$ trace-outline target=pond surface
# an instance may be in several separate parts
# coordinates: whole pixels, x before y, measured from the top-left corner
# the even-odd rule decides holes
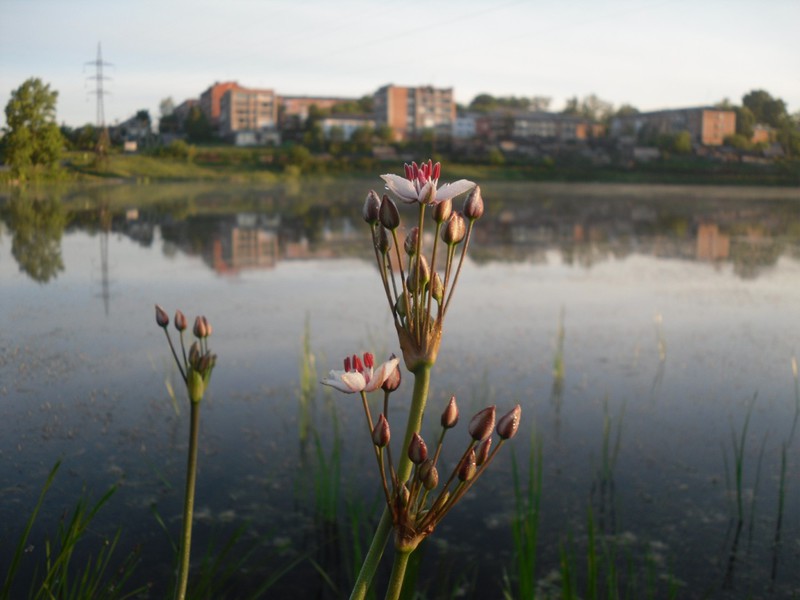
[[[603,591],[612,562],[629,597],[667,597],[671,586],[680,598],[791,597],[800,593],[800,401],[796,369],[800,343],[800,194],[799,190],[491,183],[482,184],[487,211],[476,230],[451,308],[433,377],[423,438],[436,439],[439,414],[455,393],[463,416],[442,457],[451,464],[460,455],[468,417],[490,403],[502,414],[520,402],[523,412],[522,430],[422,548],[417,585],[424,597],[500,598],[507,580],[515,591],[513,453],[524,494],[529,486],[528,462],[540,447],[542,471],[536,574],[543,596],[560,586],[562,556],[570,564],[584,597],[591,544],[597,549]],[[375,181],[296,184],[261,188],[201,185],[151,185],[36,191],[0,198],[0,564],[7,564],[52,465],[63,463],[29,539],[20,578],[29,577],[64,512],[71,510],[84,489],[95,500],[112,485],[118,486],[81,543],[88,554],[121,527],[118,560],[136,547],[141,551],[135,582],[151,585],[146,597],[165,598],[172,576],[171,538],[179,535],[188,424],[188,401],[161,331],[155,326],[153,304],[207,316],[215,328],[210,345],[219,358],[202,411],[194,565],[219,552],[231,535],[240,531],[215,597],[245,597],[271,576],[281,575],[266,597],[345,598],[382,507],[379,483],[358,399],[302,382],[301,365],[307,360],[316,381],[353,352],[373,351],[379,358],[399,350],[361,210],[363,199]],[[388,419],[401,432],[413,380],[406,372],[403,385],[393,396]],[[386,556],[379,576],[384,586],[390,562]]]

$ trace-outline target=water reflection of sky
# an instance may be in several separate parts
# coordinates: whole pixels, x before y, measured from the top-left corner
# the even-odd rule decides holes
[[[643,543],[664,543],[673,572],[702,589],[718,587],[730,555],[729,502],[725,480],[725,459],[731,460],[731,429],[740,430],[750,401],[756,395],[747,446],[749,488],[754,488],[754,466],[760,459],[759,522],[750,559],[740,558],[741,577],[751,583],[769,575],[781,443],[786,441],[795,405],[790,359],[798,354],[800,311],[799,231],[792,202],[697,202],[698,214],[679,201],[672,210],[657,201],[565,198],[562,213],[552,203],[506,204],[479,223],[473,255],[464,268],[434,375],[429,406],[436,415],[453,392],[467,413],[491,402],[504,409],[519,401],[544,441],[545,478],[542,561],[554,565],[558,540],[584,528],[587,501],[603,516],[607,533],[630,533]],[[120,494],[127,506],[145,512],[149,501],[175,513],[179,494],[159,489],[153,465],[163,463],[163,477],[181,481],[181,420],[172,414],[164,382],[176,382],[162,336],[153,323],[153,303],[208,315],[216,327],[211,346],[220,357],[203,423],[209,449],[198,492],[211,515],[229,510],[281,529],[283,516],[263,506],[291,507],[285,493],[296,470],[298,367],[303,329],[308,321],[319,374],[340,364],[341,355],[370,348],[382,354],[398,350],[368,243],[356,215],[334,203],[329,216],[309,208],[275,219],[276,210],[194,214],[174,214],[162,207],[116,208],[112,200],[103,208],[77,209],[55,243],[64,267],[43,283],[21,270],[8,204],[0,242],[2,419],[0,425],[2,479],[18,489],[0,504],[4,540],[14,528],[15,518],[57,456],[65,456],[74,477],[61,485],[66,497],[85,479],[101,487],[123,478],[129,483]],[[436,535],[454,545],[466,540],[465,557],[492,540],[501,567],[511,556],[510,534],[501,538],[511,509],[508,456]],[[613,498],[598,497],[595,475],[602,448],[604,416],[621,429]],[[358,406],[333,396],[349,444],[344,461],[364,460]],[[797,452],[789,458],[784,539],[797,541]],[[552,371],[561,314],[563,318],[565,375],[562,389],[555,388]],[[800,584],[785,565],[778,579],[779,590]],[[481,524],[467,535],[458,526],[477,512]],[[326,410],[321,390],[315,418],[324,430]],[[397,398],[389,416],[402,414],[409,391]],[[371,491],[368,476],[348,484]],[[518,456],[527,456],[528,437],[520,437]],[[486,574],[480,584],[491,591],[496,583]]]

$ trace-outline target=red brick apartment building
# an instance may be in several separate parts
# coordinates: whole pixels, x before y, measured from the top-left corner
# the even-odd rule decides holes
[[[685,131],[689,132],[694,143],[706,146],[718,146],[723,144],[726,137],[736,133],[736,119],[734,111],[707,107],[676,109],[634,114],[616,117],[611,122],[611,132],[614,137],[646,135],[675,134]]]
[[[376,126],[388,125],[392,129],[397,140],[403,140],[418,135],[426,130],[431,130],[449,137],[456,118],[456,110],[452,88],[434,88],[430,86],[414,87],[403,87],[390,84],[380,88],[374,95],[374,114]]]
[[[222,97],[228,90],[244,89],[235,81],[227,82],[216,82],[201,94],[199,103],[201,109],[213,127],[218,127],[220,114],[220,105]]]

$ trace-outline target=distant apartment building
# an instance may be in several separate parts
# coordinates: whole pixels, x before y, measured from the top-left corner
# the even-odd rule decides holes
[[[221,108],[221,101],[224,94],[231,90],[244,89],[235,81],[227,82],[216,82],[201,94],[199,102],[201,110],[214,128],[218,128]]]
[[[736,119],[734,111],[709,107],[697,107],[695,108],[674,109],[619,116],[612,119],[611,134],[615,137],[631,136],[638,138],[669,134],[673,135],[685,131],[691,135],[693,143],[708,146],[718,146],[723,144],[726,137],[736,133]]]
[[[604,126],[577,116],[540,111],[520,112],[515,115],[513,121],[512,138],[519,141],[538,139],[551,140],[563,142],[577,142],[603,136],[605,132]]]
[[[416,87],[402,87],[389,84],[382,87],[374,93],[374,113],[375,121],[378,126],[388,125],[392,130],[396,139],[401,140],[417,136],[427,130],[450,137],[456,117],[456,110],[452,88],[434,88],[430,86]]]
[[[222,96],[220,101],[219,122],[219,132],[224,137],[229,138],[240,132],[261,132],[275,130],[277,126],[278,109],[276,96],[273,90],[267,89],[250,89],[239,87],[228,89]]]

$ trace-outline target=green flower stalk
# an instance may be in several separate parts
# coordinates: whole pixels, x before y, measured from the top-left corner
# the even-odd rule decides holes
[[[193,514],[197,468],[200,409],[201,402],[208,387],[213,369],[216,363],[216,355],[211,353],[208,347],[208,338],[212,332],[212,328],[205,316],[197,317],[194,324],[193,333],[197,339],[192,344],[187,355],[184,340],[184,332],[187,327],[186,318],[180,310],[176,311],[174,325],[179,332],[181,348],[181,357],[177,354],[168,330],[169,318],[165,310],[156,304],[156,324],[163,328],[170,348],[185,385],[190,402],[190,429],[183,517],[178,576],[175,598],[182,600],[186,599],[190,561]]]

